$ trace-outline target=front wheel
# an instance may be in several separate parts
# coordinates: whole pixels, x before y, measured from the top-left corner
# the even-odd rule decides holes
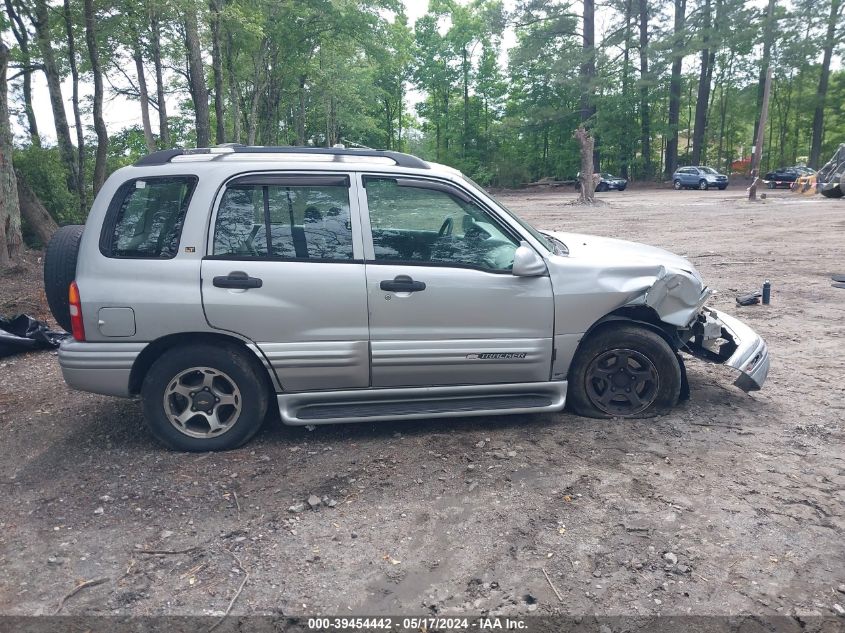
[[[234,345],[215,346],[202,344],[172,349],[164,353],[151,367],[144,380],[141,391],[145,421],[152,434],[165,445],[175,450],[196,452],[226,450],[238,447],[251,439],[260,428],[266,414],[268,403],[268,390],[257,362]]]
[[[703,179],[699,181],[698,189],[701,190],[708,190],[709,186],[707,181]]]
[[[768,189],[772,189],[771,190],[775,189],[777,185],[776,185],[775,181],[769,181],[767,184]]]
[[[570,369],[568,406],[574,413],[588,417],[603,418],[617,417],[644,418],[665,414],[678,402],[682,383],[680,366],[677,357],[669,345],[659,334],[638,326],[612,323],[601,328],[587,339],[579,350]]]

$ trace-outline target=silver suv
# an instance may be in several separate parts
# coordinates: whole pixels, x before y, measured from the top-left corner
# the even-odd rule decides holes
[[[614,239],[536,230],[456,170],[405,154],[372,150],[230,146],[156,152],[113,174],[97,196],[85,227],[62,228],[47,251],[44,280],[56,318],[74,333],[58,352],[65,380],[73,388],[121,397],[140,395],[150,432],[172,449],[195,451],[228,449],[245,443],[258,431],[272,402],[284,423],[292,425],[558,411],[567,404],[574,413],[596,417],[647,417],[667,412],[687,391],[682,352],[739,370],[738,387],[759,390],[770,363],[765,342],[742,322],[705,306],[710,293],[689,261],[660,249]]]

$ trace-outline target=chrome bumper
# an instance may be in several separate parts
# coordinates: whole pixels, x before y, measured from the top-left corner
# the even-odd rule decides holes
[[[706,318],[711,319],[725,330],[732,339],[737,348],[732,353],[723,363],[739,371],[740,375],[734,383],[738,387],[746,392],[760,390],[766,380],[770,366],[770,362],[767,344],[754,330],[736,318],[711,308],[705,307],[701,312]]]

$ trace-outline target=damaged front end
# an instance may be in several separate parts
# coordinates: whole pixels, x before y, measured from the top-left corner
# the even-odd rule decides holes
[[[689,329],[691,335],[682,349],[694,356],[707,361],[725,365],[738,370],[740,374],[734,384],[745,392],[760,390],[766,380],[770,364],[767,344],[756,332],[739,320],[712,308],[703,307]]]

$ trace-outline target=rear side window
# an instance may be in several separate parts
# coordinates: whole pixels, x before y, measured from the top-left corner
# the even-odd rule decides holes
[[[100,249],[105,256],[115,258],[173,258],[177,253],[183,223],[190,200],[197,183],[197,178],[192,176],[176,176],[172,177],[155,177],[131,180],[121,186],[111,204],[101,238]]]
[[[254,176],[237,179],[229,184],[221,199],[215,226],[212,256],[218,258],[292,260],[348,261],[353,259],[353,242],[349,201],[349,182],[346,176],[287,177]]]

